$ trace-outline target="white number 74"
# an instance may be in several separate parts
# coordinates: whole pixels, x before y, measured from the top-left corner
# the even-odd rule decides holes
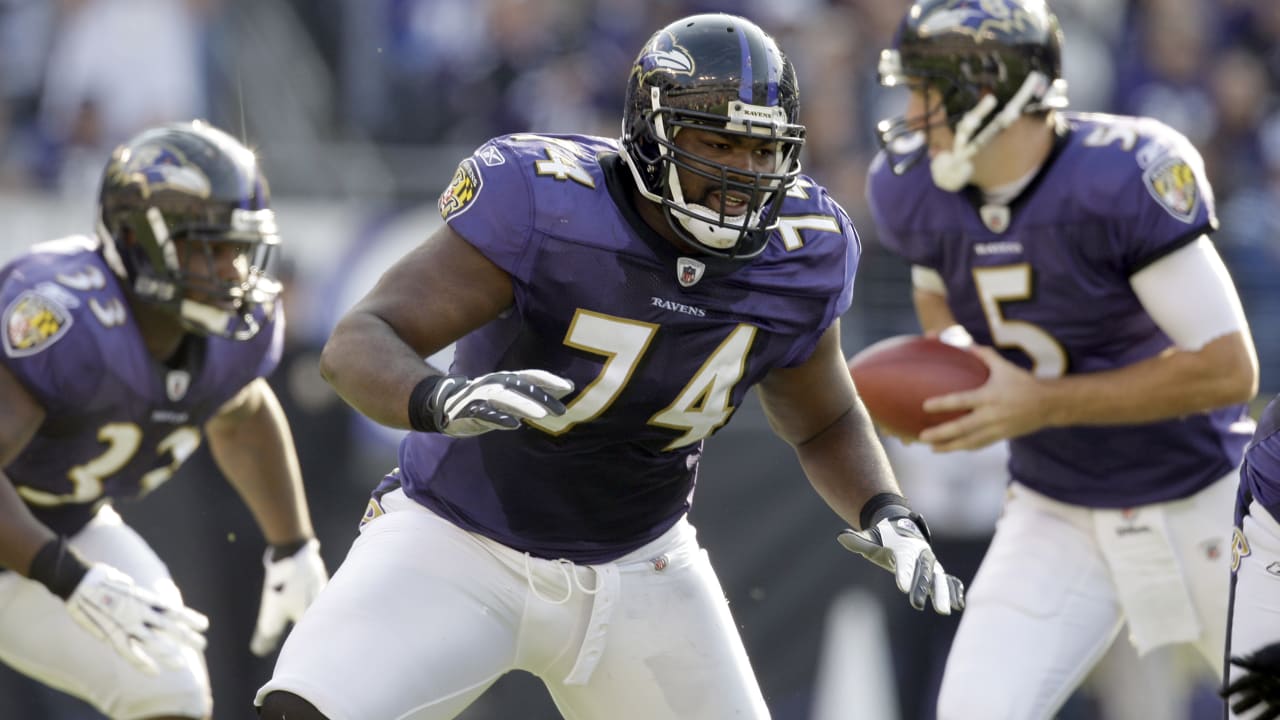
[[[526,422],[558,436],[575,425],[596,418],[608,408],[627,384],[658,329],[658,325],[578,309],[565,338],[565,345],[607,357],[601,372],[568,406],[564,415]],[[726,422],[735,410],[729,404],[732,390],[745,371],[745,360],[755,338],[756,327],[740,323],[707,359],[670,405],[650,418],[649,424],[686,431],[663,449],[669,451],[701,440]]]

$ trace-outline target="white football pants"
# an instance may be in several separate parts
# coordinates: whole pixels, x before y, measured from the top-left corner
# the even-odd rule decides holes
[[[972,585],[946,665],[938,703],[938,720],[1035,720],[1051,717],[1106,651],[1126,621],[1138,652],[1177,642],[1192,643],[1220,678],[1227,612],[1231,521],[1237,479],[1233,472],[1190,498],[1126,511],[1093,509],[1057,502],[1014,482],[990,547]]]
[[[1231,628],[1231,655],[1236,656],[1247,655],[1263,646],[1280,641],[1280,525],[1263,506],[1253,501],[1243,521],[1243,546],[1237,539],[1237,547],[1232,552],[1239,555]],[[1254,708],[1241,715],[1230,713],[1230,718],[1248,718],[1257,716],[1261,709]],[[1228,671],[1232,681],[1244,671],[1232,665]]]
[[[85,700],[104,714],[116,720],[170,716],[208,718],[213,707],[204,655],[192,649],[183,650],[185,664],[179,669],[161,669],[157,675],[146,674],[116,652],[110,644],[93,636],[71,617],[64,602],[40,584],[12,572],[0,574],[0,661],[47,685]],[[150,547],[110,506],[104,506],[87,526],[70,539],[70,545],[88,562],[106,562],[132,577],[135,583],[179,604],[182,598],[165,565]]]
[[[764,719],[769,716],[723,593],[692,526],[684,519],[656,540],[612,563],[590,566],[535,558],[454,526],[396,490],[380,499],[383,513],[365,525],[339,570],[285,641],[272,678],[257,694],[258,705],[271,691],[284,690],[303,697],[332,720],[435,720],[455,717],[506,672],[521,668],[542,679],[563,716],[569,720]]]

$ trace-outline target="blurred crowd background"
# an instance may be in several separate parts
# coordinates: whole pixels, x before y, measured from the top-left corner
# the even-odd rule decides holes
[[[273,187],[286,241],[280,271],[289,284],[290,342],[285,361],[273,381],[293,421],[313,508],[331,571],[344,555],[369,490],[394,461],[395,435],[372,428],[349,412],[317,376],[314,355],[337,316],[375,282],[378,272],[440,222],[433,206],[459,159],[493,135],[520,131],[579,132],[617,137],[628,67],[647,35],[673,19],[702,10],[745,14],[773,33],[797,66],[807,138],[803,164],[853,214],[866,248],[845,330],[848,354],[884,336],[913,331],[906,266],[878,250],[864,200],[865,170],[875,150],[873,126],[903,101],[876,85],[876,60],[908,3],[901,0],[0,0],[0,260],[60,233],[91,232],[97,180],[110,148],[150,123],[198,117],[208,119],[257,147]],[[809,491],[786,446],[771,438],[757,408],[748,407],[708,447],[694,518],[723,580],[776,719],[850,717],[847,702],[884,718],[925,719],[953,621],[912,614],[883,579],[831,543],[838,522]],[[1185,133],[1204,154],[1223,226],[1214,236],[1243,296],[1261,358],[1263,400],[1280,390],[1280,214],[1280,3],[1275,0],[1049,0],[1066,33],[1065,70],[1074,110],[1152,115]],[[215,616],[209,655],[219,718],[250,718],[249,699],[272,665],[246,653],[257,598],[260,537],[203,454],[148,502],[123,509],[169,563],[191,604]],[[893,446],[903,483],[952,551],[947,568],[970,579],[1001,499],[1001,450],[942,458]],[[1121,650],[1063,710],[1063,718],[1213,718],[1212,681],[1187,675],[1184,658],[1159,656],[1138,663]],[[0,717],[94,718],[82,707],[0,674]],[[471,718],[555,718],[534,681],[513,676],[467,715]]]

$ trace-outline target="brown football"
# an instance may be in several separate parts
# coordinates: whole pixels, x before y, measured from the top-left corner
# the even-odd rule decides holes
[[[925,429],[963,415],[966,411],[935,413],[924,412],[922,405],[927,398],[978,387],[985,383],[989,375],[989,369],[980,357],[967,349],[950,344],[936,338],[917,335],[901,335],[884,339],[861,350],[847,362],[859,394],[873,419],[884,430],[900,437],[915,438]]]

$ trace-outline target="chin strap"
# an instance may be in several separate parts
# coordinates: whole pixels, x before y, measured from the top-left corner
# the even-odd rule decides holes
[[[983,121],[999,103],[995,96],[989,94],[983,97],[976,106],[966,113],[957,124],[952,150],[939,152],[930,162],[931,175],[936,186],[950,192],[957,192],[968,183],[973,171],[972,158],[998,134],[1018,119],[1033,98],[1042,96],[1049,88],[1050,84],[1047,76],[1039,72],[1031,72],[1017,92],[999,113],[978,132]]]

